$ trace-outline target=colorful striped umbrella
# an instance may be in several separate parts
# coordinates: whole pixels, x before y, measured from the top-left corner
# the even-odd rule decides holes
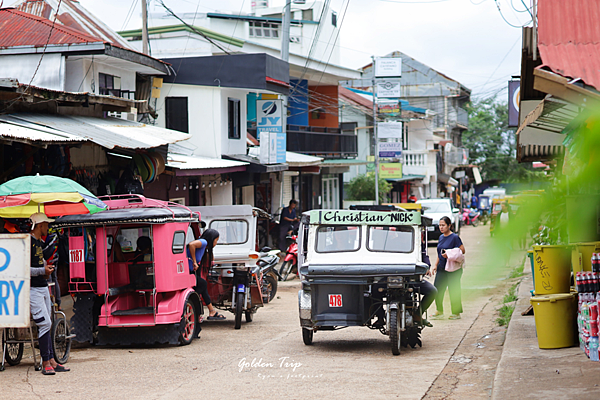
[[[33,213],[43,212],[49,217],[55,217],[64,215],[93,214],[108,209],[107,205],[78,183],[70,179],[38,174],[39,175],[19,177],[0,185],[0,217],[9,218],[29,218]]]

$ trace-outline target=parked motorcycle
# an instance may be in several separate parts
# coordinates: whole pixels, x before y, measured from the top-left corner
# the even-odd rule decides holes
[[[292,241],[290,245],[288,246],[285,257],[279,272],[281,281],[286,281],[290,273],[291,273],[295,268],[297,272],[298,258],[298,254],[297,233],[286,237],[287,239]]]
[[[474,227],[478,226],[481,213],[475,209],[464,208],[462,214],[462,220],[464,225],[473,225]]]
[[[276,294],[278,285],[278,280],[281,280],[281,276],[275,267],[279,261],[278,255],[281,251],[277,250],[272,250],[268,247],[263,247],[260,252],[260,257],[256,264],[260,269],[260,275],[262,276],[263,296],[263,300],[265,303],[273,300]]]

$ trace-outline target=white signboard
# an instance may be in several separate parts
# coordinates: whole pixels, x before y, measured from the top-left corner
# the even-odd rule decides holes
[[[398,139],[402,138],[402,132],[403,126],[402,122],[381,122],[377,124],[378,134],[378,138],[398,138]]]
[[[401,96],[401,92],[400,88],[401,88],[399,80],[384,80],[376,82],[377,90],[376,94],[377,98],[398,98]]]
[[[31,247],[29,234],[0,234],[0,328],[13,327],[28,327],[30,316],[30,265],[31,261],[30,256],[30,251]]]
[[[379,158],[400,158],[402,153],[402,142],[379,142],[378,145]]]
[[[282,115],[283,105],[281,100],[257,100],[257,132],[261,143],[260,158],[260,162],[264,164],[286,163],[286,134],[283,128],[283,120]],[[269,133],[264,137],[268,137],[268,143],[262,144],[263,133]],[[275,139],[275,146],[272,146],[271,139]]]
[[[402,65],[401,58],[376,58],[375,63],[375,78],[392,77],[401,77],[401,67]]]

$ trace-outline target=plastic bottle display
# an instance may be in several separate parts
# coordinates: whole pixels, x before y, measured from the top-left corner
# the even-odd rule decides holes
[[[591,258],[592,271],[581,271],[576,273],[575,281],[578,294],[578,309],[577,324],[578,328],[580,349],[593,361],[600,362],[600,253],[594,253]]]

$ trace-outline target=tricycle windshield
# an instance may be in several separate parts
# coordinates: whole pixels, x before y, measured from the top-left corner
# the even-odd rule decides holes
[[[413,251],[414,245],[414,229],[409,226],[368,226],[368,242],[367,246],[370,251],[383,252],[409,253]]]
[[[356,251],[360,249],[360,226],[321,226],[317,229],[316,240],[316,251],[319,253],[345,252]]]
[[[123,253],[130,253],[134,252],[137,248],[138,239],[141,237],[150,237],[150,227],[141,227],[139,228],[122,228],[119,232],[116,239],[120,246]]]
[[[236,219],[234,220],[214,220],[210,222],[209,228],[217,230],[220,234],[219,239],[219,245],[229,245],[246,243],[248,239],[248,221],[240,219]]]
[[[449,202],[445,201],[429,201],[421,203],[424,207],[426,207],[428,212],[434,213],[451,212]]]

